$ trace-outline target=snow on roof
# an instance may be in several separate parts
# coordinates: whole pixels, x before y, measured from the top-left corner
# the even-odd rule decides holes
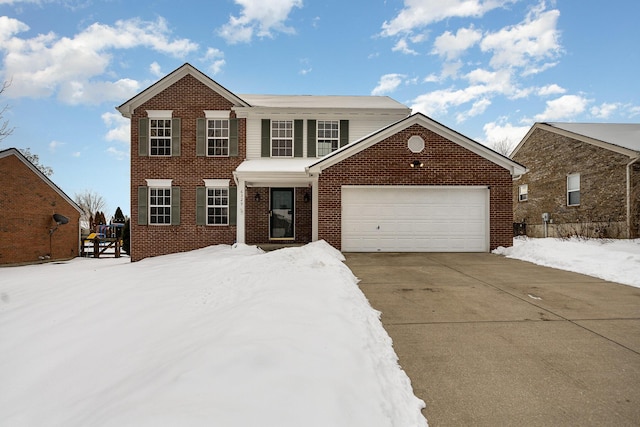
[[[334,96],[312,95],[265,95],[243,94],[238,96],[254,107],[297,108],[341,108],[392,109],[409,110],[407,106],[387,96]]]
[[[594,139],[636,151],[640,151],[640,123],[569,123],[549,122],[548,125],[557,128]]]
[[[246,160],[239,165],[236,170],[237,172],[244,173],[258,172],[263,173],[275,172],[294,173],[298,172],[302,173],[306,172],[305,168],[316,161],[317,161],[317,158],[304,158],[282,159],[265,158],[263,159],[256,159]]]

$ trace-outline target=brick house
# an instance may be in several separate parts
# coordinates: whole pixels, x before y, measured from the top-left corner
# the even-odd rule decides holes
[[[10,148],[0,152],[0,265],[35,263],[47,260],[64,260],[78,256],[80,231],[79,224],[81,210],[79,206],[16,149]],[[65,218],[68,222],[64,223]]]
[[[527,234],[533,237],[578,235],[592,237],[634,238],[640,236],[640,124],[574,123],[535,123],[511,155],[514,160],[527,165],[529,172],[514,182],[513,194],[514,206],[514,222],[526,223]]]
[[[512,177],[524,173],[525,167],[420,114],[410,115],[410,109],[390,98],[373,96],[321,96],[235,95],[187,63],[117,108],[131,123],[131,190],[132,194],[131,255],[134,261],[150,256],[190,250],[214,244],[305,243],[321,239],[344,251],[485,251],[512,243]]]

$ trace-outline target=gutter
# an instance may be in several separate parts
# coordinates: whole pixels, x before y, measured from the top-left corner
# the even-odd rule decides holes
[[[640,160],[640,156],[636,157],[629,162],[626,167],[626,179],[627,201],[627,210],[626,214],[627,220],[627,238],[631,238],[632,234],[631,231],[631,203],[632,205],[631,196],[631,166]]]

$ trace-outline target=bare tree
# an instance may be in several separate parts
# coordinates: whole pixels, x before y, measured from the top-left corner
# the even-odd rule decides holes
[[[9,106],[5,104],[0,111],[0,142],[13,133],[14,128],[9,127],[9,121],[4,119],[5,114],[9,108]],[[10,82],[4,81],[0,88],[0,94],[4,93],[5,90],[10,86]]]
[[[512,143],[509,139],[505,138],[504,139],[497,141],[492,144],[491,143],[491,148],[495,151],[505,156],[509,157],[510,154],[513,148]]]
[[[85,222],[89,225],[89,221],[93,214],[104,209],[106,204],[104,198],[95,192],[86,188],[85,190],[80,193],[76,193],[74,197],[75,201],[81,208],[83,212],[81,216],[81,221]]]
[[[36,154],[31,153],[30,148],[20,149],[18,150],[36,167],[46,176],[49,177],[54,173],[53,169],[40,163],[39,156]]]

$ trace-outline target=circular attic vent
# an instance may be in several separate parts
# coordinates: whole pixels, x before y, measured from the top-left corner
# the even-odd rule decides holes
[[[410,151],[414,153],[420,153],[425,147],[425,143],[423,139],[419,136],[415,135],[410,137],[407,144]]]

